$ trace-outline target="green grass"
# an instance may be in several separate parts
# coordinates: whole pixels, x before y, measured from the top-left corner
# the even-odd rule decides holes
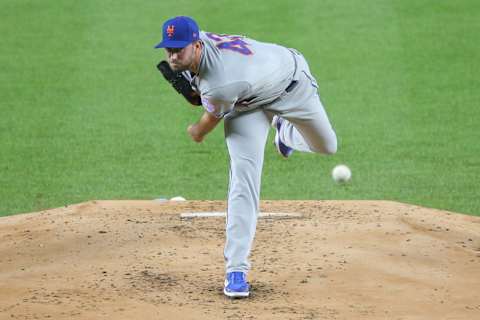
[[[0,215],[32,211],[95,199],[149,199],[181,195],[189,199],[226,199],[228,160],[221,125],[200,145],[191,142],[184,130],[201,114],[200,110],[188,106],[163,80],[154,67],[164,54],[152,48],[160,39],[161,24],[168,17],[181,14],[193,15],[205,31],[240,34],[297,48],[306,56],[321,86],[321,95],[339,137],[339,153],[330,157],[297,153],[287,161],[280,159],[271,146],[267,145],[262,187],[262,199],[390,199],[480,216],[479,184],[480,178],[480,66],[478,36],[480,32],[480,2],[473,0],[447,1],[421,0],[363,1],[215,1],[210,4],[206,1],[143,1],[139,4],[130,1],[8,0],[0,3],[2,44],[0,48]],[[329,173],[336,163],[347,163],[353,171],[353,180],[346,186],[334,185]]]

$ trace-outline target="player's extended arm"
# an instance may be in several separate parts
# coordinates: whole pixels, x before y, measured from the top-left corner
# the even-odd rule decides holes
[[[202,116],[197,123],[190,125],[187,130],[188,133],[194,141],[198,143],[202,142],[205,136],[214,129],[217,125],[222,119],[221,118],[217,118],[213,115],[208,112],[204,112]]]

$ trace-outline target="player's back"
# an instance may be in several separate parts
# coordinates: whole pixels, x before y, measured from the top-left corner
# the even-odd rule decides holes
[[[206,32],[202,32],[200,36],[205,45],[204,56],[202,57],[201,68],[205,72],[200,74],[201,79],[199,88],[202,93],[214,92],[226,87],[230,93],[233,87],[241,88],[237,95],[237,102],[248,101],[250,107],[267,103],[273,101],[283,92],[290,82],[295,68],[295,62],[289,49],[275,44],[261,42],[241,36],[221,35]]]

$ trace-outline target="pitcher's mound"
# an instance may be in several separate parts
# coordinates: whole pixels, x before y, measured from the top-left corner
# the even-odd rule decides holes
[[[225,202],[92,201],[87,203],[36,213],[0,218],[0,319],[280,319],[480,319],[480,218],[385,201],[262,201],[261,211],[266,214],[259,219],[249,278],[252,288],[252,297],[242,300],[230,300],[222,295],[224,264],[223,258]],[[217,213],[212,216],[179,216],[184,213]]]

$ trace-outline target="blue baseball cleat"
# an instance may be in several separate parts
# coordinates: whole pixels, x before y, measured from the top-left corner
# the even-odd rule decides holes
[[[242,272],[229,272],[226,276],[224,290],[224,294],[229,297],[233,298],[237,298],[248,297],[249,295],[250,286],[246,280],[246,274]]]
[[[280,117],[275,115],[272,120],[272,124],[276,131],[274,142],[277,152],[285,158],[287,158],[292,154],[294,150],[283,143],[280,138],[280,129],[284,120]]]

